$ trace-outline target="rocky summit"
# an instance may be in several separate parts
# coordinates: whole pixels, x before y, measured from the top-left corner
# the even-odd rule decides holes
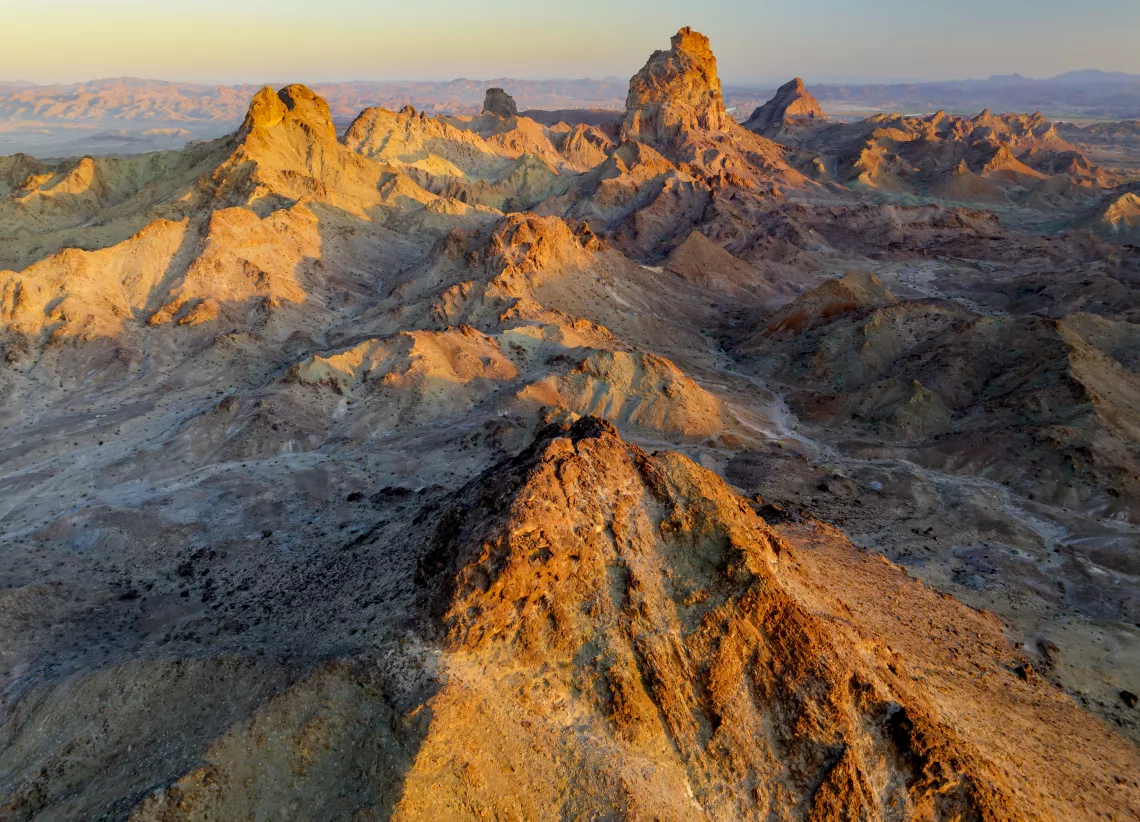
[[[826,116],[818,101],[806,91],[804,83],[801,78],[796,78],[778,89],[774,97],[763,105],[757,108],[743,125],[748,129],[761,133],[769,129],[785,126],[825,120]]]
[[[715,59],[706,36],[684,27],[671,40],[671,48],[667,51],[656,51],[631,81],[622,128],[622,138],[650,142],[668,142],[687,132],[721,132],[734,125],[726,112]]]
[[[1140,818],[1140,418],[1140,262],[1135,129],[1127,123],[1064,127],[1037,113],[879,114],[859,122],[827,117],[797,79],[740,124],[731,117],[708,38],[685,27],[630,80],[625,110],[524,109],[500,88],[473,83],[471,109],[372,103],[351,115],[307,85],[249,90],[228,134],[173,150],[125,155],[0,157],[0,813],[3,820],[773,820],[1123,820]]]

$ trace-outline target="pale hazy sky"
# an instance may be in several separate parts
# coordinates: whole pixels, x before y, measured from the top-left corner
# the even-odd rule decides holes
[[[710,36],[725,81],[772,80],[797,74],[816,82],[840,79],[950,79],[1016,72],[1041,78],[1081,67],[1140,73],[1140,0],[673,0],[195,0],[0,0],[0,79],[56,82],[122,75],[211,82],[524,77],[628,77],[681,26],[690,25]]]

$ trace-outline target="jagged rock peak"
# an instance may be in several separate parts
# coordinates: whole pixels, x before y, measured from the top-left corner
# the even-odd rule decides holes
[[[248,130],[255,127],[266,128],[271,128],[281,123],[287,111],[285,105],[276,92],[270,86],[264,86],[252,99],[243,126],[243,130]]]
[[[328,105],[325,100],[304,85],[292,84],[276,92],[270,87],[266,86],[253,97],[241,130],[247,133],[256,129],[272,129],[287,121],[296,122],[316,135],[336,139],[336,132]]]
[[[779,88],[773,98],[755,110],[744,126],[752,131],[760,131],[789,124],[818,121],[827,118],[817,99],[807,92],[803,80],[797,77]]]
[[[652,141],[671,141],[683,133],[698,130],[717,132],[729,129],[734,124],[725,109],[715,58],[704,35],[685,27],[671,38],[671,50],[655,52],[641,70],[631,80],[621,138]]]
[[[482,111],[505,118],[518,117],[518,110],[515,100],[502,88],[493,87],[487,89]]]
[[[765,522],[715,474],[674,452],[645,453],[602,419],[589,417],[540,430],[531,446],[470,482],[442,514],[417,571],[421,600],[437,623],[444,647],[493,670],[566,672],[562,680],[546,679],[550,700],[588,691],[574,717],[605,731],[574,734],[595,744],[606,733],[626,758],[653,751],[658,772],[678,774],[657,792],[674,798],[688,792],[692,802],[630,819],[873,819],[902,818],[1004,820],[1034,819],[1036,796],[1019,794],[994,757],[973,745],[919,684],[902,656],[869,640],[852,621],[832,618],[839,606],[799,579],[791,561],[799,549]],[[898,576],[883,568],[879,580],[892,586]],[[507,683],[514,692],[524,680],[518,674]]]

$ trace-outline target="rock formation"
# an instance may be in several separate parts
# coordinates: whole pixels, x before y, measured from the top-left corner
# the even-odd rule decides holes
[[[831,280],[816,288],[804,293],[769,317],[764,334],[777,339],[798,335],[829,322],[846,313],[893,303],[896,299],[874,274],[861,271],[852,271],[840,278]]]
[[[508,118],[519,116],[517,106],[513,98],[502,88],[492,87],[487,90],[482,111],[499,117]]]
[[[983,460],[989,473],[1038,499],[1062,499],[1066,494],[1098,496],[1098,483],[1106,481],[1121,498],[1132,494],[1140,474],[1140,453],[1127,444],[1132,436],[1124,407],[1140,400],[1140,380],[1131,350],[1140,340],[1137,326],[1074,314],[1060,321],[1033,316],[1015,317],[980,316],[955,303],[926,300],[897,300],[874,275],[853,272],[805,293],[771,315],[744,348],[752,353],[788,353],[778,374],[790,387],[789,401],[803,418],[825,418],[829,425],[855,427],[884,441],[905,441],[914,460],[926,449],[935,462],[945,459]],[[1052,471],[1024,472],[1017,466],[1029,453],[1035,465],[1053,465]],[[1053,478],[1063,469],[1072,478],[1061,487]]]
[[[715,60],[707,37],[686,27],[672,37],[670,51],[656,51],[641,70],[631,79],[624,120],[621,129],[622,138],[657,143],[667,143],[688,132],[717,133],[728,129],[733,122],[726,112]]]
[[[390,163],[440,176],[494,179],[505,173],[517,155],[504,149],[501,145],[487,141],[477,132],[459,127],[441,118],[429,117],[409,106],[397,112],[379,108],[367,108],[357,116],[345,133],[344,142],[352,150],[379,162]]]
[[[900,631],[889,649],[871,633],[830,617],[846,611],[831,591],[807,583],[821,562],[851,563],[848,545],[825,557],[772,529],[714,475],[675,453],[649,454],[624,442],[610,424],[589,418],[541,432],[529,449],[468,486],[441,516],[437,538],[419,566],[429,610],[441,619],[446,647],[500,673],[483,715],[461,707],[466,689],[458,684],[425,744],[432,751],[462,715],[477,723],[463,735],[480,739],[525,693],[533,723],[504,749],[490,745],[472,763],[480,802],[502,814],[515,803],[607,811],[615,782],[629,787],[630,804],[622,813],[632,819],[783,818],[884,818],[888,807],[906,817],[1032,819],[1057,802],[1084,804],[1051,779],[1080,780],[1049,765],[1061,728],[1027,724],[1035,698],[1013,673],[986,662],[1002,706],[988,702],[1028,735],[1004,743],[981,717],[970,718],[952,703],[975,695],[942,702],[925,693],[932,661]],[[930,593],[883,564],[859,564],[857,585],[877,584],[915,609],[905,619],[960,618],[965,610]],[[457,774],[439,774],[432,790],[413,774],[404,800],[421,815],[448,816],[470,795]],[[526,749],[540,770],[559,759],[572,763],[576,777],[552,786],[544,780],[511,780],[513,799],[497,786],[500,759]],[[997,625],[971,619],[976,638],[1000,659],[1011,652]],[[593,772],[597,749],[617,750],[614,778]],[[1058,713],[1058,722],[1075,731],[1080,712],[1071,706]],[[1136,756],[1123,744],[1113,753],[1124,764]],[[577,716],[581,724],[558,731],[562,717]],[[834,538],[824,526],[815,544]],[[1114,790],[1104,777],[1098,790]]]
[[[1119,195],[1110,196],[1103,205],[1097,208],[1088,224],[1093,230],[1106,236],[1134,241],[1140,240],[1140,195],[1132,192],[1126,192]]]
[[[993,114],[987,110],[975,117],[952,116],[942,112],[922,117],[882,114],[854,123],[828,123],[815,129],[802,126],[820,121],[818,116],[781,117],[778,102],[795,96],[791,83],[771,101],[758,109],[745,126],[790,148],[789,162],[815,180],[876,190],[894,195],[922,195],[950,202],[989,205],[1017,202],[1033,208],[1073,212],[1084,210],[1097,198],[1097,193],[1115,182],[1112,177],[1090,163],[1078,148],[1061,137],[1055,125],[1040,115]]]
[[[807,92],[802,79],[796,78],[779,88],[773,98],[755,110],[743,126],[758,133],[763,133],[774,128],[818,122],[826,120],[826,116],[817,99]]]
[[[336,140],[336,132],[327,103],[304,85],[295,84],[286,87],[277,92],[268,87],[263,88],[252,100],[241,130],[272,129],[288,121],[295,123],[308,130],[316,141]]]

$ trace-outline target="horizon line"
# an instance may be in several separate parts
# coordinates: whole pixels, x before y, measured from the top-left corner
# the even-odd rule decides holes
[[[1092,68],[1081,68],[1046,77],[1032,77],[1018,73],[1006,74],[993,74],[986,77],[962,77],[938,79],[909,79],[902,77],[863,78],[859,77],[831,77],[803,82],[809,85],[839,86],[852,85],[930,85],[956,83],[981,82],[1015,78],[1031,82],[1047,82],[1074,75],[1089,74],[1128,78],[1140,82],[1140,74]],[[600,77],[542,76],[501,76],[482,78],[461,76],[442,79],[420,78],[373,78],[333,79],[306,81],[304,85],[351,85],[367,83],[394,84],[416,83],[445,84],[468,82],[480,84],[506,81],[527,83],[564,82],[627,83],[627,79],[612,75]],[[8,80],[0,78],[0,87],[45,88],[82,85],[110,81],[136,81],[162,83],[176,85],[239,88],[251,86],[276,87],[279,81],[231,80],[193,80],[131,75],[108,75],[75,80],[41,82],[25,79]],[[722,86],[734,86],[742,88],[768,88],[771,83],[781,84],[788,81],[775,78],[726,79],[721,77]]]

